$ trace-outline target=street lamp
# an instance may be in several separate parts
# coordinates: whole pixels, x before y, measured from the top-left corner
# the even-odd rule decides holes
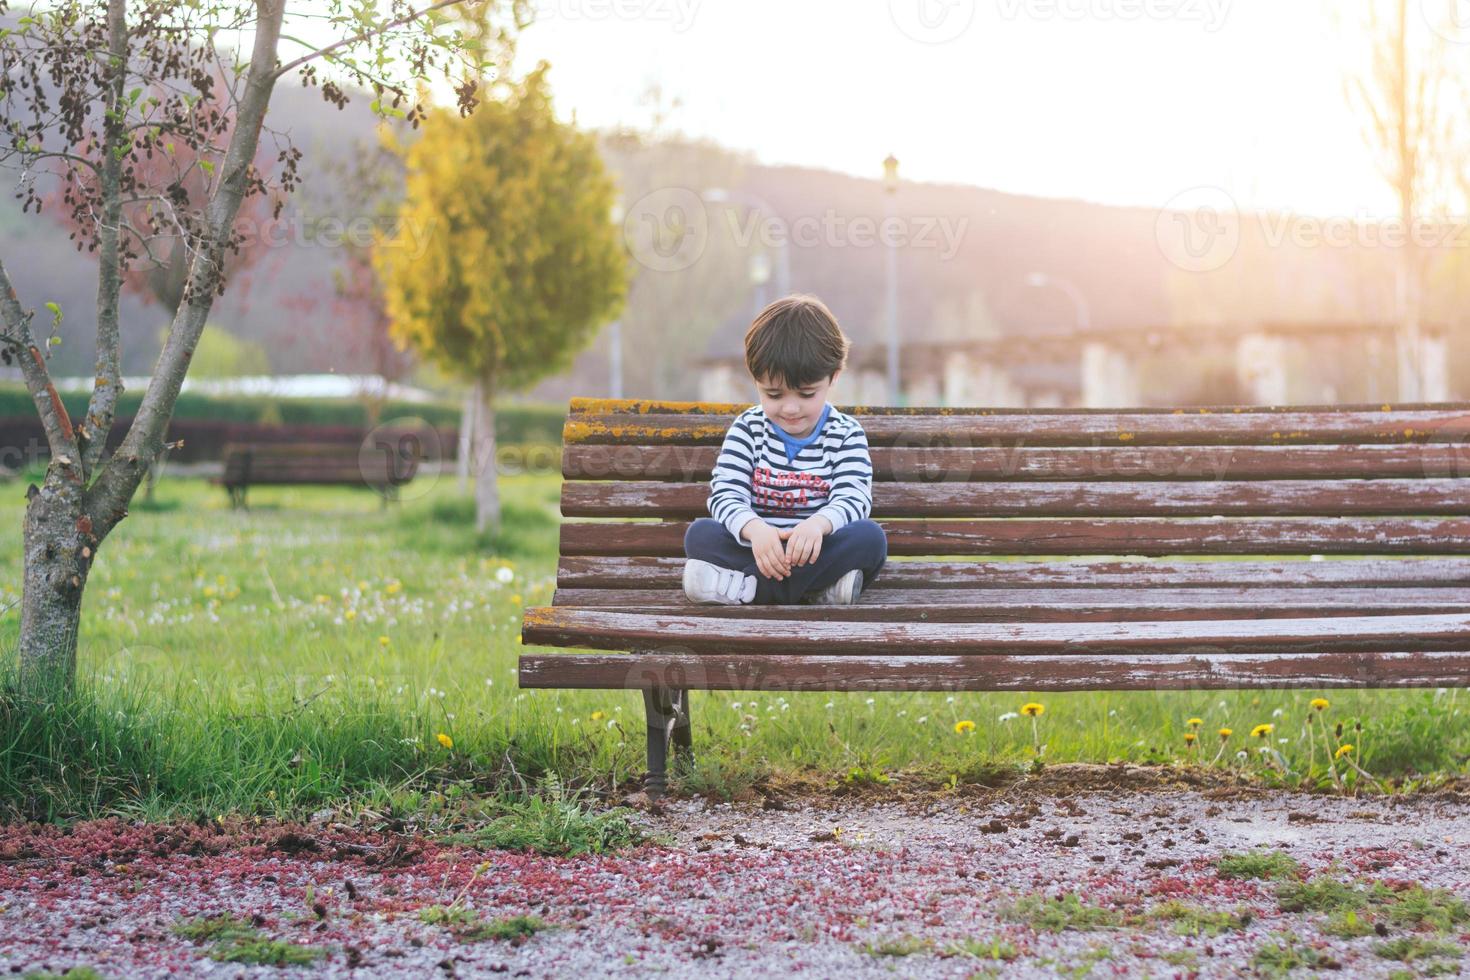
[[[1024,279],[1028,286],[1040,288],[1054,287],[1065,293],[1075,306],[1076,328],[1079,334],[1086,334],[1091,330],[1090,309],[1084,294],[1069,280],[1053,277],[1041,272],[1032,272]]]
[[[887,232],[894,212],[894,200],[898,187],[898,159],[891,153],[883,162],[884,172],[885,236],[887,240],[886,271],[887,370],[887,378],[890,401],[895,406],[900,404],[897,284],[896,236]]]
[[[776,291],[781,297],[790,294],[790,241],[786,223],[769,203],[758,196],[742,190],[738,191],[717,187],[706,189],[700,196],[705,202],[716,204],[741,204],[757,215],[760,220],[770,219],[775,225],[777,239],[774,250],[776,255],[774,274]]]

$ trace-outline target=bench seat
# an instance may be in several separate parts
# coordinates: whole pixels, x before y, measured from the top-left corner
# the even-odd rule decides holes
[[[649,793],[663,792],[668,752],[691,752],[688,690],[1020,690],[1464,686],[1470,672],[1470,406],[1457,404],[1117,411],[843,408],[864,423],[874,460],[873,514],[888,534],[890,561],[855,606],[696,606],[682,594],[683,535],[691,519],[705,515],[710,472],[726,429],[743,405],[573,399],[564,432],[561,555],[552,605],[526,610],[521,638],[529,646],[575,651],[526,650],[519,662],[523,687],[639,689],[649,718]]]

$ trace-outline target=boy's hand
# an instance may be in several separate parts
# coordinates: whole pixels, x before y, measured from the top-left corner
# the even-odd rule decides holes
[[[755,519],[748,522],[742,529],[742,535],[751,542],[753,553],[760,571],[765,577],[779,581],[790,575],[790,564],[785,553],[782,534],[774,527],[759,519]]]
[[[826,518],[818,515],[813,515],[800,523],[796,527],[779,531],[779,535],[785,542],[785,555],[791,565],[798,566],[814,562],[820,554],[823,536],[832,532],[832,526]]]

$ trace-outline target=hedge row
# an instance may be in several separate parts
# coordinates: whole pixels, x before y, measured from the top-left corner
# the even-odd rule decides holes
[[[256,396],[209,396],[186,392],[179,395],[173,418],[175,422],[253,423],[264,426],[340,426],[366,429],[366,406],[354,400],[318,398],[275,398]],[[560,443],[565,413],[564,405],[506,404],[496,409],[497,440],[509,443]],[[419,417],[441,431],[457,429],[459,421],[459,405],[446,402],[420,404],[396,401],[385,404],[380,418],[385,421],[406,417]],[[0,419],[10,424],[3,427],[13,432],[21,419],[35,419],[35,412],[29,393],[19,383],[0,384]],[[88,392],[67,392],[61,397],[73,419],[82,417],[89,399]],[[143,391],[126,391],[118,402],[117,417],[135,416]]]

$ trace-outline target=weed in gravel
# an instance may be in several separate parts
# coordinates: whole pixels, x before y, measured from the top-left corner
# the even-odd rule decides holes
[[[1372,916],[1354,909],[1343,909],[1333,912],[1322,926],[1321,931],[1325,934],[1339,938],[1348,939],[1370,935],[1378,931]]]
[[[458,905],[435,905],[420,909],[418,915],[420,921],[427,925],[444,926],[452,929],[472,925],[478,921],[478,915],[474,910]]]
[[[209,952],[210,958],[220,962],[275,966],[308,965],[327,955],[325,949],[261,937],[251,938],[238,938],[232,941],[217,943]]]
[[[1332,912],[1349,909],[1362,911],[1375,901],[1371,890],[1324,876],[1301,882],[1290,882],[1277,887],[1276,895],[1278,905],[1282,912]]]
[[[495,940],[520,943],[540,932],[553,928],[550,924],[536,916],[530,915],[516,915],[479,923],[455,930],[456,937],[465,942]]]
[[[1019,952],[1013,944],[1005,939],[966,939],[951,944],[944,949],[945,955],[973,957],[977,959],[1009,962],[1014,960],[1019,956]]]
[[[898,958],[928,952],[933,949],[932,941],[918,937],[906,936],[886,938],[865,943],[860,948],[866,955],[882,958]]]
[[[1161,903],[1148,911],[1147,919],[1172,922],[1175,933],[1186,936],[1217,936],[1227,932],[1244,929],[1252,920],[1252,913],[1245,909],[1235,912],[1212,910],[1176,899]]]
[[[1039,931],[1053,932],[1070,931],[1091,931],[1118,927],[1124,924],[1123,916],[1115,910],[1084,903],[1077,894],[1068,892],[1052,900],[1040,894],[1028,895],[1000,911],[1001,917],[1008,921],[1024,923]]]
[[[1220,877],[1235,879],[1282,879],[1294,877],[1300,873],[1300,864],[1288,854],[1278,851],[1252,851],[1240,853],[1227,853],[1216,860],[1216,872]]]
[[[178,937],[196,942],[209,942],[228,941],[238,937],[252,937],[258,935],[258,931],[250,921],[228,914],[222,914],[213,916],[192,918],[175,923],[170,930]]]
[[[742,756],[723,757],[710,753],[703,753],[692,762],[678,761],[671,772],[672,790],[681,795],[696,795],[728,802],[745,796],[770,776],[770,768],[762,761],[753,760]]]
[[[603,811],[584,795],[566,789],[559,780],[549,776],[541,793],[526,795],[500,795],[481,806],[481,815],[490,816],[489,822],[478,828],[445,836],[446,841],[478,848],[525,850],[552,856],[571,856],[606,853],[635,846],[644,841],[644,836],[628,819],[629,811],[619,808]]]
[[[1258,973],[1268,977],[1286,977],[1294,970],[1313,967],[1330,968],[1335,961],[1331,961],[1309,946],[1303,945],[1300,939],[1292,934],[1280,934],[1272,941],[1261,946],[1252,957],[1252,964]]]
[[[86,966],[79,966],[68,969],[65,973],[57,973],[49,971],[30,972],[23,974],[21,980],[104,980],[103,975],[93,968]]]
[[[1438,931],[1447,932],[1456,926],[1470,921],[1470,903],[1443,889],[1428,889],[1416,884],[1392,893],[1393,899],[1386,910],[1390,922],[1396,925],[1416,928],[1427,925]]]
[[[1416,936],[1404,936],[1374,944],[1373,951],[1379,957],[1406,963],[1412,963],[1439,958],[1447,958],[1458,960],[1465,951],[1455,943]]]
[[[1172,966],[1192,968],[1198,965],[1198,955],[1190,950],[1169,950],[1158,954],[1159,959]]]
[[[213,944],[207,955],[216,961],[258,965],[284,966],[309,964],[327,955],[327,951],[323,948],[295,944],[268,938],[249,921],[227,914],[187,919],[175,924],[170,930],[177,936],[195,942],[207,942]]]

